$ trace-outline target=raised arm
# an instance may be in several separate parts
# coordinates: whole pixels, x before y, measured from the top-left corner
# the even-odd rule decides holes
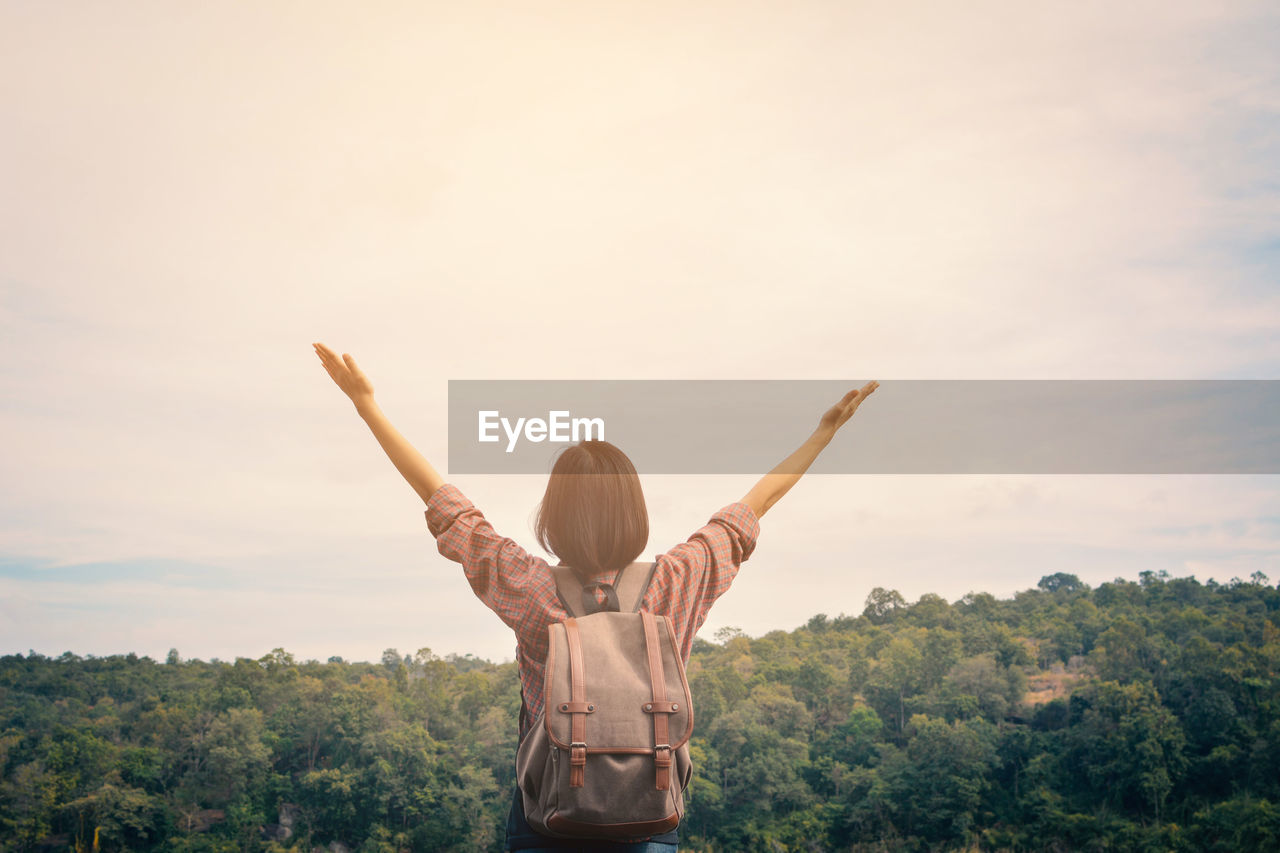
[[[859,406],[878,386],[878,382],[870,381],[860,389],[852,390],[823,414],[815,432],[801,444],[799,448],[758,481],[742,500],[760,517],[794,486],[838,431],[852,416]]]
[[[444,480],[434,468],[387,419],[374,399],[373,386],[348,353],[340,356],[322,343],[314,343],[313,347],[331,378],[351,400],[359,414],[369,427],[385,452],[400,473],[425,503],[444,484]]]

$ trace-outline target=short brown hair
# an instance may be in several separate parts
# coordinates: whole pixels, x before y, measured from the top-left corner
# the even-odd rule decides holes
[[[535,533],[541,546],[585,578],[624,567],[636,559],[648,544],[649,530],[647,511],[637,472],[629,458],[610,442],[588,439],[566,448],[556,460],[535,521]]]

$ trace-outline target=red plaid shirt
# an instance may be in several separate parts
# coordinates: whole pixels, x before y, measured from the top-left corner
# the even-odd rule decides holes
[[[499,535],[478,509],[454,486],[446,483],[433,494],[424,513],[441,555],[460,564],[475,594],[515,632],[517,640],[517,661],[527,713],[524,729],[528,729],[543,707],[544,668],[548,650],[548,625],[567,619],[546,561],[527,552],[513,540]],[[657,565],[641,605],[644,610],[669,618],[687,665],[695,632],[702,626],[713,603],[729,588],[741,565],[753,552],[759,533],[759,521],[752,508],[741,502],[725,506],[683,543],[656,557]],[[601,579],[612,581],[612,573]]]

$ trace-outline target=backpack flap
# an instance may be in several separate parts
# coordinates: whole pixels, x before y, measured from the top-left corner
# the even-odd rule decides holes
[[[690,691],[667,618],[644,613],[619,613],[603,612],[549,626],[550,649],[546,669],[544,724],[553,744],[569,751],[575,743],[584,744],[586,752],[653,753],[664,744],[670,751],[684,745],[692,735],[693,720]],[[646,637],[643,645],[636,642],[638,636]],[[645,622],[650,622],[649,633],[645,633]]]

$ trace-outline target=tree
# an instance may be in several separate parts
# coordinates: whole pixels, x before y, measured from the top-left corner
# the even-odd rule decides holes
[[[869,764],[876,754],[876,743],[881,740],[884,727],[881,717],[865,704],[857,704],[850,711],[848,718],[834,729],[826,749],[834,759],[850,767]]]
[[[273,670],[288,668],[295,666],[296,662],[293,655],[282,648],[276,647],[271,652],[259,659],[259,663],[264,669]]]
[[[904,778],[905,788],[899,793],[909,805],[906,809],[910,828],[932,842],[963,843],[975,822],[975,814],[984,792],[991,784],[990,776],[997,761],[995,729],[981,721],[949,724],[940,719],[916,714],[909,723],[912,735],[906,751],[913,764]]]
[[[1182,728],[1172,713],[1162,706],[1154,687],[1145,681],[1124,685],[1114,682],[1101,682],[1077,692],[1071,699],[1072,725],[1068,732],[1068,763],[1094,801],[1134,810],[1159,820],[1166,797],[1180,778],[1187,762],[1184,754],[1185,740]]]
[[[1224,853],[1270,853],[1280,848],[1280,806],[1265,800],[1258,800],[1247,797],[1239,797],[1211,805],[1194,813],[1195,823],[1191,835],[1196,850],[1204,851],[1220,851]]]
[[[1149,673],[1153,654],[1147,634],[1141,627],[1124,616],[1118,618],[1098,637],[1099,657],[1099,671],[1104,679],[1125,682]]]
[[[214,718],[205,730],[197,732],[192,747],[198,758],[194,771],[186,780],[209,802],[224,806],[244,792],[256,790],[265,780],[271,761],[271,751],[263,742],[264,729],[262,712],[255,708],[231,708]]]
[[[724,645],[732,640],[746,636],[740,628],[733,626],[724,626],[716,631],[714,635],[714,639],[717,644]]]
[[[1062,592],[1068,594],[1088,589],[1076,575],[1062,572],[1058,572],[1041,578],[1037,585],[1041,589],[1050,593]]]
[[[952,696],[969,697],[973,700],[973,707],[987,719],[997,723],[1003,720],[1010,707],[1020,699],[1022,679],[1011,677],[1011,671],[998,665],[993,654],[988,653],[964,660],[952,667],[945,680],[948,691]]]
[[[898,611],[906,606],[905,598],[896,590],[890,590],[880,587],[875,587],[867,596],[863,616],[874,624],[880,624],[888,620]]]
[[[91,838],[94,848],[100,843],[105,848],[127,850],[146,846],[156,831],[157,801],[141,790],[104,781],[96,790],[67,804],[64,808],[77,817],[77,825],[89,838],[78,838],[78,844],[88,848]]]
[[[868,697],[881,713],[895,721],[899,732],[905,730],[907,718],[906,707],[908,698],[920,692],[924,672],[921,648],[922,643],[912,641],[921,639],[924,629],[908,629],[892,639],[877,655],[866,686]]]

